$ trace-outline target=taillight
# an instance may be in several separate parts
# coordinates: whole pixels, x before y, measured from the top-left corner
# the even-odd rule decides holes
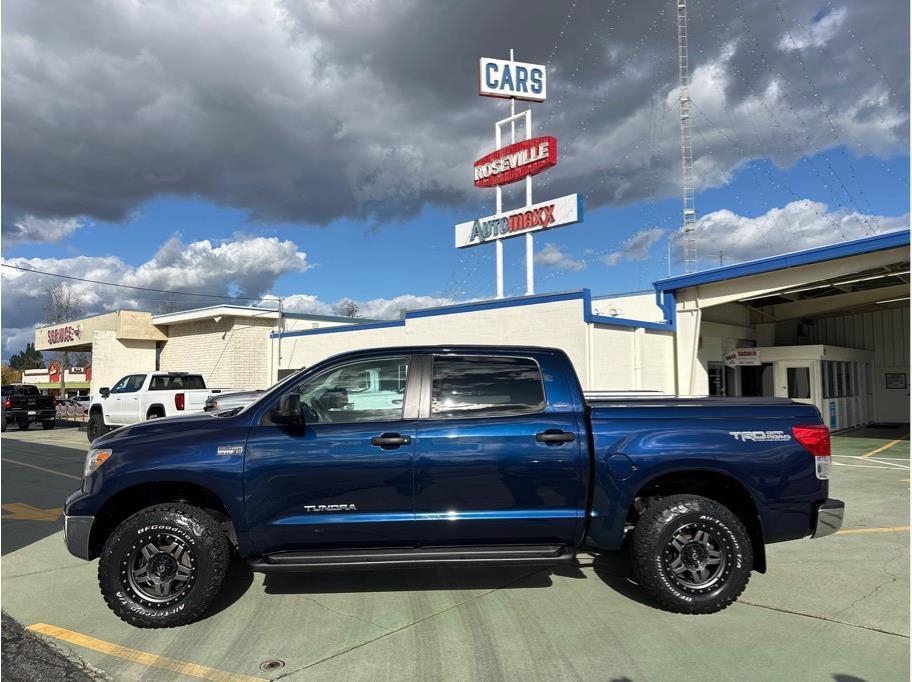
[[[182,411],[185,409],[185,395],[182,393],[176,393],[174,397],[175,407],[177,410]]]
[[[797,441],[814,456],[816,477],[822,480],[828,480],[831,466],[831,442],[829,429],[824,425],[804,425],[792,427],[792,433]]]
[[[10,410],[12,406],[12,402],[10,398],[8,398],[4,400],[3,405],[4,409],[9,410]]]

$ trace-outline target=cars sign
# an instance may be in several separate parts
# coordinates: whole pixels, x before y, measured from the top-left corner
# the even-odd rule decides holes
[[[535,64],[490,58],[481,58],[479,66],[479,94],[483,96],[510,98],[540,102],[546,100],[546,70],[544,65]]]

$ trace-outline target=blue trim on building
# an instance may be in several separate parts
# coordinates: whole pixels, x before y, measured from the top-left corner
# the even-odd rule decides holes
[[[675,290],[735,278],[759,274],[873,252],[910,245],[910,233],[908,229],[845,242],[794,252],[659,280],[653,283],[658,292]]]
[[[352,324],[326,327],[314,329],[290,331],[282,333],[280,332],[272,332],[269,338],[284,338],[332,333],[349,332],[392,327],[405,326],[405,320],[394,320],[394,321],[360,324]]]
[[[584,321],[589,323],[627,327],[650,329],[665,331],[674,331],[673,324],[658,322],[642,321],[610,316],[605,316],[594,314],[592,306],[592,298],[590,290],[584,288],[583,292],[584,306]]]
[[[413,319],[474,312],[575,300],[581,300],[583,304],[583,322],[625,327],[653,329],[663,331],[674,331],[674,324],[634,320],[623,318],[595,315],[592,310],[592,297],[589,289],[578,291],[553,293],[468,303],[406,312],[403,320],[328,327],[279,333],[273,332],[270,338],[283,338],[321,334],[355,332],[359,331],[404,326],[409,319]]]

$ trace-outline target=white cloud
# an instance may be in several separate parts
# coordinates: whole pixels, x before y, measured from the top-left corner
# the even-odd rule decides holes
[[[624,242],[620,250],[605,255],[600,259],[609,267],[617,265],[623,260],[634,261],[644,261],[649,259],[651,247],[665,235],[664,229],[656,227],[638,231]]]
[[[720,250],[726,263],[739,262],[859,238],[873,234],[909,228],[909,216],[878,216],[866,215],[843,208],[831,211],[825,203],[806,199],[791,202],[781,208],[774,208],[756,217],[743,216],[726,209],[712,212],[697,220],[696,231],[699,258],[716,263]],[[679,244],[683,237],[679,231],[674,238]]]
[[[408,311],[453,304],[456,300],[446,297],[425,296],[409,294],[405,294],[390,298],[379,298],[359,301],[348,298],[344,298],[334,303],[329,303],[322,301],[317,297],[309,294],[297,294],[284,298],[284,310],[291,312],[308,313],[328,315],[343,315],[346,302],[353,301],[358,307],[358,317],[386,320],[391,319],[399,319],[403,311]]]
[[[583,260],[576,260],[572,258],[567,254],[558,246],[552,243],[547,243],[534,255],[534,262],[548,267],[552,267],[561,270],[568,270],[579,271],[586,268],[586,262]]]
[[[292,242],[269,238],[238,239],[214,245],[207,240],[185,244],[177,237],[171,237],[152,258],[136,268],[114,256],[62,258],[12,258],[0,259],[5,264],[101,282],[174,291],[188,291],[228,297],[234,295],[256,298],[268,293],[278,278],[287,273],[306,271],[309,266],[306,255]],[[64,279],[4,267],[0,269],[3,292],[2,307],[4,353],[16,352],[24,333],[42,322],[46,288],[62,282],[76,293],[85,315],[120,309],[156,310],[200,307],[218,302],[212,298],[157,293]],[[243,305],[254,301],[238,301]]]
[[[827,12],[824,16],[796,29],[790,30],[787,35],[783,35],[778,47],[783,50],[789,50],[796,49],[801,50],[811,47],[823,47],[835,36],[844,22],[848,11],[843,7]]]
[[[9,225],[4,227],[3,234],[4,241],[8,243],[33,242],[57,242],[85,226],[85,222],[77,218],[69,218],[55,219],[39,218],[33,215],[24,215],[12,221]]]

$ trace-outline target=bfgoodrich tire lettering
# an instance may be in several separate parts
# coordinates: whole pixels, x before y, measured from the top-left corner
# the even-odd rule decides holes
[[[205,512],[191,505],[172,503],[150,507],[133,515],[119,525],[105,543],[99,563],[98,574],[100,588],[109,607],[124,621],[140,628],[162,628],[183,625],[197,620],[207,609],[223,584],[230,559],[229,542],[217,522]]]
[[[641,516],[633,532],[632,545],[633,571],[638,583],[663,609],[679,613],[706,614],[720,611],[734,602],[747,586],[753,561],[750,537],[740,519],[726,507],[712,500],[697,495],[674,495],[654,500]]]

